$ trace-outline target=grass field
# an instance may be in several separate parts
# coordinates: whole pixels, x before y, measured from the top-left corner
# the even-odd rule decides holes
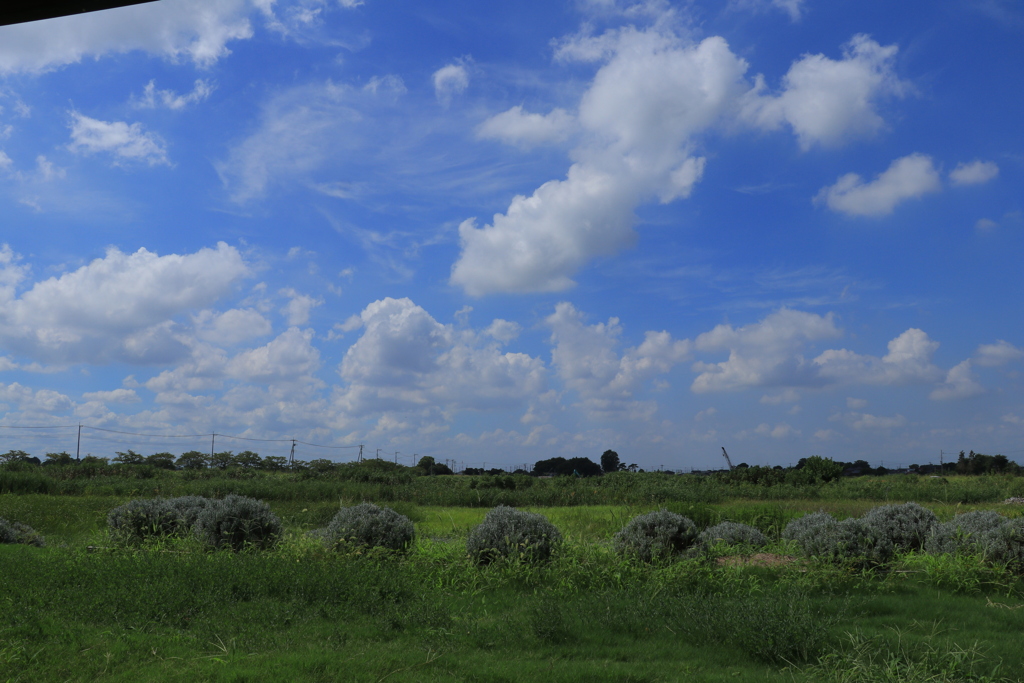
[[[47,547],[0,545],[0,680],[9,681],[881,681],[1024,681],[1024,582],[1013,573],[969,557],[906,555],[889,566],[864,572],[801,560],[775,567],[721,565],[713,555],[651,566],[621,559],[611,551],[610,537],[636,514],[664,506],[691,517],[702,527],[726,519],[754,524],[776,540],[769,551],[784,556],[794,550],[776,539],[788,519],[821,508],[842,516],[860,515],[877,503],[865,498],[753,499],[721,496],[719,500],[532,507],[557,525],[567,540],[561,552],[545,566],[508,563],[477,567],[464,554],[465,535],[487,513],[484,507],[420,505],[404,500],[393,505],[416,522],[418,541],[406,556],[378,552],[336,553],[309,538],[304,532],[324,525],[347,499],[305,501],[283,496],[270,502],[286,526],[286,537],[276,550],[264,552],[208,552],[188,538],[131,549],[114,546],[105,532],[106,512],[128,499],[125,495],[0,495],[0,517],[29,524],[47,537]],[[943,520],[969,508],[1001,508],[997,502],[962,503],[925,501]]]

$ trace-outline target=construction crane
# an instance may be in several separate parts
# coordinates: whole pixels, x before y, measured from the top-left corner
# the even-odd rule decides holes
[[[725,448],[723,446],[722,448],[722,453],[727,463],[730,470],[734,470],[734,467]]]

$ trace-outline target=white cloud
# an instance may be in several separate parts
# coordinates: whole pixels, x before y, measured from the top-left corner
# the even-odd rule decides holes
[[[141,400],[133,389],[121,389],[107,391],[87,392],[82,395],[85,400],[90,401],[96,401],[106,403],[110,402],[117,403],[136,403]]]
[[[0,339],[9,350],[46,361],[103,363],[112,360],[140,363],[162,363],[188,354],[186,343],[172,319],[191,310],[205,307],[227,293],[238,280],[249,273],[237,249],[221,242],[216,249],[204,248],[192,254],[161,256],[143,249],[128,255],[113,247],[108,248],[106,255],[76,270],[35,283],[18,298],[13,289],[28,273],[9,256],[0,276]]]
[[[405,90],[400,78],[381,79],[375,88],[355,88],[330,82],[310,84],[296,87],[279,94],[264,105],[257,130],[230,149],[227,159],[216,164],[217,171],[234,201],[243,203],[260,197],[274,180],[297,178],[308,181],[308,176],[338,155],[354,155],[357,151],[364,153],[369,140],[375,137],[372,127],[379,117],[374,115],[376,107],[393,105]]]
[[[980,218],[975,224],[975,229],[979,231],[986,232],[994,229],[1000,226],[998,223],[990,219],[986,218]]]
[[[805,0],[730,0],[729,6],[738,10],[745,10],[759,13],[773,9],[782,11],[789,15],[791,21],[796,22],[800,20],[802,16]]]
[[[518,337],[521,331],[521,326],[517,323],[501,319],[494,319],[489,327],[484,330],[484,334],[488,335],[501,342],[506,344]]]
[[[846,349],[827,350],[813,360],[821,377],[834,382],[853,384],[893,385],[934,382],[942,376],[942,370],[931,363],[931,357],[940,344],[931,340],[925,332],[916,328],[910,328],[888,343],[888,353],[880,358],[873,356],[857,354]]]
[[[773,427],[766,423],[762,423],[753,431],[757,434],[764,436],[769,436],[776,439],[780,439],[794,436],[798,436],[802,433],[786,423],[781,423],[777,424]]]
[[[538,292],[563,290],[573,285],[570,276],[594,257],[616,253],[634,242],[634,209],[640,202],[655,198],[665,203],[688,196],[703,174],[704,158],[692,155],[692,138],[716,123],[747,86],[742,79],[747,64],[733,54],[724,40],[715,36],[695,45],[685,45],[673,35],[630,29],[613,33],[615,49],[609,61],[600,68],[580,102],[578,119],[585,142],[571,154],[575,160],[564,179],[547,181],[530,196],[515,196],[505,214],[496,214],[490,224],[478,229],[475,219],[464,220],[459,229],[462,251],[452,270],[451,281],[474,296],[497,292]]]
[[[777,96],[762,94],[766,88],[763,78],[758,75],[756,88],[746,97],[743,118],[754,125],[769,130],[779,129],[785,122],[792,128],[802,149],[806,150],[818,145],[833,147],[857,138],[872,135],[884,127],[884,121],[877,111],[878,101],[889,95],[902,95],[909,87],[894,74],[894,61],[898,48],[894,45],[883,47],[866,35],[858,34],[843,48],[843,58],[837,62],[821,54],[805,56],[793,63],[783,80],[783,92]]]
[[[287,382],[306,381],[308,377],[320,367],[320,358],[319,351],[311,345],[313,329],[300,330],[296,327],[291,327],[264,346],[241,352],[231,359],[225,366],[225,373],[228,377],[249,382]]]
[[[463,93],[469,86],[469,75],[467,69],[461,64],[449,64],[435,71],[432,76],[432,80],[437,99],[447,107],[453,96]]]
[[[959,186],[970,185],[983,184],[997,177],[999,173],[999,166],[993,162],[988,162],[976,160],[969,163],[960,163],[949,173],[949,177],[952,183]]]
[[[823,188],[814,199],[816,203],[826,203],[831,210],[854,216],[865,216],[876,217],[890,214],[899,203],[941,190],[941,181],[930,157],[922,154],[912,154],[896,160],[873,181],[866,184],[858,174],[850,173],[839,178],[835,185]]]
[[[202,67],[208,67],[230,52],[226,45],[232,41],[249,38],[254,34],[248,18],[252,6],[245,0],[163,0],[157,2],[48,20],[2,27],[0,31],[0,73],[39,72],[79,62],[84,58],[93,58],[138,50],[173,60],[185,58]]]
[[[867,406],[868,400],[849,397],[846,400],[847,407],[853,410],[860,410]]]
[[[767,405],[780,405],[784,403],[794,403],[798,401],[800,397],[799,393],[794,388],[788,388],[778,394],[770,395],[763,395],[760,400],[760,403]]]
[[[363,310],[357,323],[364,333],[348,350],[339,368],[340,375],[349,384],[337,397],[336,406],[347,414],[361,417],[384,413],[395,419],[394,414],[407,414],[418,423],[434,421],[446,422],[452,411],[520,408],[545,391],[547,373],[542,360],[520,353],[502,353],[499,344],[469,330],[460,330],[438,323],[431,315],[408,299],[386,299],[371,303]]]
[[[525,147],[531,147],[541,144],[565,141],[576,127],[575,118],[563,109],[556,108],[546,115],[524,112],[522,106],[518,105],[506,111],[491,117],[478,126],[476,130],[477,137],[483,139],[495,139],[510,145]]]
[[[145,162],[151,166],[159,164],[169,165],[165,144],[157,135],[143,131],[140,123],[129,124],[125,122],[105,122],[85,116],[77,112],[71,112],[72,119],[71,130],[72,141],[68,146],[71,151],[89,153],[108,152],[114,155],[115,163],[136,162]]]
[[[983,344],[979,346],[975,353],[974,362],[978,365],[985,367],[995,367],[1003,365],[1010,362],[1024,358],[1024,349],[1019,348],[1003,340],[999,340],[994,344]]]
[[[323,299],[316,298],[306,295],[299,294],[297,291],[291,288],[285,288],[280,291],[280,294],[289,298],[288,303],[281,309],[281,313],[285,315],[290,326],[295,326],[307,324],[312,309],[323,304]]]
[[[150,108],[162,107],[174,110],[180,110],[191,104],[196,104],[205,100],[211,95],[215,88],[212,84],[205,80],[197,79],[191,92],[184,95],[180,95],[171,90],[156,90],[154,80],[150,81],[144,88],[142,96],[138,98],[133,98],[133,104],[138,108]]]
[[[214,344],[232,346],[248,340],[270,334],[272,330],[271,323],[261,314],[250,307],[245,309],[232,309],[219,313],[209,310],[204,310],[192,317],[196,335],[200,339]]]
[[[929,396],[932,400],[946,400],[964,398],[982,393],[984,389],[977,381],[971,369],[971,359],[963,361],[949,370],[944,383],[932,391]]]
[[[699,351],[730,351],[728,360],[717,363],[695,362],[693,370],[699,373],[690,386],[697,393],[775,386],[782,387],[817,386],[824,383],[818,376],[818,368],[801,355],[800,351],[806,342],[823,340],[840,336],[840,330],[836,328],[832,314],[823,316],[784,308],[769,315],[762,321],[738,328],[727,325],[720,325],[696,338],[695,345]]]
[[[12,159],[2,150],[0,150],[0,170],[6,170],[10,168],[13,164]]]
[[[901,427],[906,424],[906,419],[901,413],[891,417],[877,416],[869,414],[852,414],[850,417],[854,428],[859,430],[868,429],[876,430],[891,429]]]
[[[691,355],[691,343],[687,340],[673,340],[668,332],[646,332],[644,341],[639,346],[626,349],[620,356],[617,350],[622,329],[617,318],[611,318],[607,323],[585,324],[583,315],[567,302],[561,302],[544,322],[551,328],[552,362],[566,387],[578,393],[583,406],[591,415],[612,414],[626,414],[632,417],[648,417],[657,406],[651,402],[640,402],[633,398],[644,382],[668,371]]]

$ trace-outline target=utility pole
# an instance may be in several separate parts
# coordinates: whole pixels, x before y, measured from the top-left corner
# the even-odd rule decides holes
[[[382,449],[378,448],[376,450],[376,459],[380,460],[379,454],[381,450]]]
[[[359,447],[358,462],[362,462],[363,458],[363,451],[364,445],[360,444]]]
[[[211,435],[211,451],[210,456],[212,462],[213,456],[214,458],[215,442],[215,438],[216,434],[214,433],[212,434]]]
[[[395,459],[394,461],[397,466],[398,455],[399,453],[397,450],[395,453]]]
[[[76,450],[76,461],[80,461],[80,449],[81,433],[81,429],[82,425],[80,423],[78,426],[78,436]]]
[[[289,464],[294,466],[294,456],[296,443],[296,439],[292,439],[292,443],[289,458]]]

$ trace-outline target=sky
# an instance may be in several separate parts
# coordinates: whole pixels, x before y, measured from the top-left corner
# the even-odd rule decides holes
[[[509,467],[557,456],[598,458],[607,448],[648,470],[720,467],[722,446],[735,462],[785,466],[810,455],[893,466],[935,462],[966,449],[1024,460],[1024,125],[1024,9],[1009,0],[736,0],[709,2],[586,0],[501,3],[387,0],[161,0],[149,4],[0,28],[0,450],[69,450],[99,455],[211,447],[284,455],[298,439],[296,458],[354,459],[359,449],[408,464],[425,455],[470,466]]]

